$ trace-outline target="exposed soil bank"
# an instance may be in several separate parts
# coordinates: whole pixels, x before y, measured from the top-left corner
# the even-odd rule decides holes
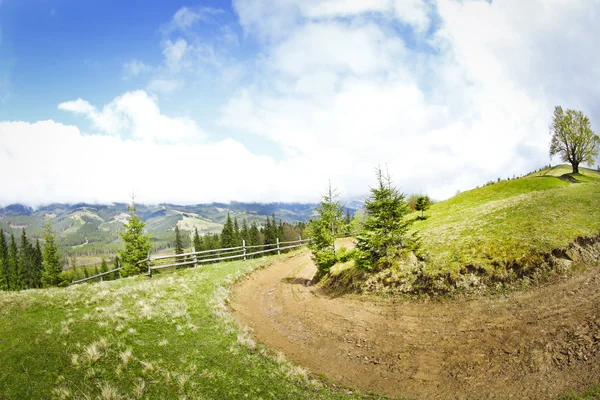
[[[600,269],[597,265],[576,276],[569,277],[551,285],[491,298],[461,299],[444,302],[406,301],[402,300],[388,301],[351,297],[331,298],[315,287],[306,286],[316,270],[308,252],[253,273],[234,287],[230,303],[234,315],[239,324],[250,327],[257,338],[268,346],[277,349],[315,374],[322,374],[343,385],[394,397],[429,399],[534,398],[545,399],[554,397],[569,390],[582,390],[600,383]],[[573,251],[568,259],[578,258]],[[564,254],[554,254],[558,258],[563,258]]]

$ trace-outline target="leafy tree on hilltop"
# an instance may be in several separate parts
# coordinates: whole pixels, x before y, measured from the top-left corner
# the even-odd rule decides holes
[[[174,244],[175,254],[183,254],[184,252],[182,239],[178,225],[175,225],[174,231],[175,235],[175,239]],[[184,257],[177,257],[175,262],[179,263],[184,262]]]
[[[125,245],[125,250],[119,250],[120,259],[123,267],[124,276],[138,274],[146,271],[146,264],[138,263],[147,257],[149,251],[152,246],[150,239],[150,235],[143,235],[143,229],[145,225],[137,214],[135,205],[133,203],[128,208],[130,215],[129,220],[124,225],[126,231],[119,233]]]
[[[343,210],[337,198],[337,192],[329,185],[327,192],[322,198],[321,203],[315,208],[318,214],[317,218],[311,219],[308,226],[308,233],[312,240],[309,247],[312,249],[312,257],[317,267],[317,273],[316,278],[321,279],[330,269],[336,262],[334,243],[337,234],[339,230],[343,225]]]
[[[569,109],[565,113],[561,106],[556,106],[554,112],[551,128],[550,156],[559,155],[562,161],[568,162],[572,165],[573,173],[579,173],[579,164],[583,162],[591,166],[598,154],[598,148],[600,145],[600,136],[596,135],[592,130],[590,120],[583,112]]]
[[[365,217],[361,231],[357,239],[357,247],[360,252],[360,265],[368,269],[376,270],[390,267],[396,258],[417,248],[418,244],[416,237],[408,232],[409,227],[413,220],[404,217],[411,212],[403,194],[394,186],[388,173],[384,174],[380,167],[376,171],[378,185],[371,189],[371,195],[365,202]]]

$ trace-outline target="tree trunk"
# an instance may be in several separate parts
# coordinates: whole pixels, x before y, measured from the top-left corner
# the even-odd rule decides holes
[[[578,169],[579,163],[572,163],[573,174],[578,174],[579,172],[579,167]]]

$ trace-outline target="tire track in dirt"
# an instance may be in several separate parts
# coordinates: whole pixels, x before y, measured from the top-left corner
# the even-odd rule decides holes
[[[251,274],[233,288],[230,306],[237,323],[250,328],[256,338],[269,347],[278,350],[313,373],[324,375],[342,385],[393,397],[438,399],[525,398],[548,399],[570,390],[583,390],[600,382],[600,268],[596,267],[554,284],[524,292],[491,298],[461,299],[444,302],[428,301],[385,300],[347,296],[330,298],[317,287],[307,286],[316,269],[307,252]]]

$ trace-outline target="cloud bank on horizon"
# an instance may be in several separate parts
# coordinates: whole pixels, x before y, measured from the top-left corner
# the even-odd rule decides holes
[[[440,200],[490,180],[523,174],[548,164],[549,125],[554,104],[583,110],[595,124],[600,123],[600,108],[596,100],[600,94],[600,54],[595,49],[600,27],[594,20],[600,13],[599,1],[577,0],[488,1],[469,0],[234,0],[230,7],[219,9],[189,4],[164,17],[164,22],[156,28],[156,50],[145,59],[133,54],[114,74],[127,88],[99,105],[81,95],[54,103],[56,118],[30,121],[7,118],[0,122],[0,204],[21,203],[37,205],[55,202],[127,202],[133,189],[139,202],[189,204],[216,201],[316,201],[330,180],[344,197],[362,196],[374,182],[374,166],[385,164],[399,187],[406,193],[422,192]],[[208,85],[214,93],[197,90]],[[214,114],[201,106],[210,103]]]

